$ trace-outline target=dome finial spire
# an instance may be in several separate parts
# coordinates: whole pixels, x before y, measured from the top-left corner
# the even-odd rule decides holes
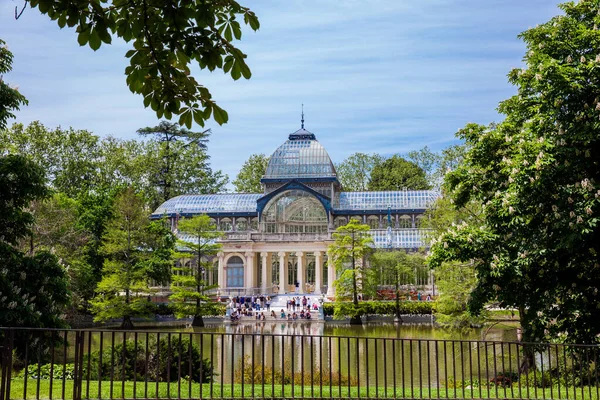
[[[301,129],[304,129],[304,119],[303,104],[302,105],[301,121]]]

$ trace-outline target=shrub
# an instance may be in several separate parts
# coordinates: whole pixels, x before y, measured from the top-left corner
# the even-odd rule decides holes
[[[46,380],[53,379],[62,380],[63,378],[67,380],[74,379],[75,371],[74,364],[71,363],[67,364],[53,364],[49,363],[40,365],[38,371],[38,363],[28,365],[27,370],[22,370],[17,376],[17,378],[24,378],[26,373],[28,379],[37,379]]]
[[[306,369],[303,375],[301,371],[295,371],[291,374],[291,365],[287,359],[284,363],[284,368],[285,374],[283,377],[280,368],[273,371],[272,367],[264,365],[264,383],[263,380],[263,363],[258,363],[252,364],[250,356],[246,356],[241,359],[237,363],[234,375],[234,383],[241,383],[250,384],[253,382],[256,384],[291,384],[293,379],[294,384],[299,385],[317,385],[321,384],[329,386],[348,385],[349,377],[338,372],[332,372],[330,377],[328,370],[321,370],[316,366],[312,366],[312,370]],[[350,380],[350,385],[357,385],[358,381],[354,376]]]
[[[92,379],[108,379],[112,378],[116,380],[132,380],[135,374],[136,379],[141,380],[148,376],[148,379],[155,381],[177,381],[181,377],[197,382],[201,379],[203,383],[209,382],[213,379],[214,371],[210,360],[201,358],[199,346],[192,342],[190,352],[190,339],[171,335],[170,342],[168,337],[161,338],[159,342],[149,343],[149,350],[146,356],[145,343],[138,341],[136,347],[136,342],[131,340],[125,342],[125,346],[121,343],[105,350],[92,353],[90,361],[91,366],[90,375]],[[87,368],[87,359],[84,364]]]
[[[338,318],[350,317],[356,314],[361,315],[395,315],[396,311],[396,305],[395,301],[364,301],[359,303],[358,309],[350,302],[327,303],[323,304],[325,316],[334,316]],[[435,312],[435,303],[422,301],[420,302],[404,301],[399,303],[401,315],[430,315]]]

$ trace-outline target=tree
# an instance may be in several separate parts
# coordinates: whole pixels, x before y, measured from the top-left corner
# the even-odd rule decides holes
[[[380,164],[384,160],[381,156],[377,154],[354,153],[341,163],[336,165],[336,173],[344,191],[366,191],[369,186],[371,178],[371,174],[374,167]]]
[[[50,185],[54,189],[74,198],[96,187],[98,171],[101,167],[101,156],[99,152],[99,144],[100,138],[85,130],[63,129],[59,127],[55,129],[49,129],[38,121],[34,121],[26,127],[21,124],[14,124],[11,128],[0,131],[0,154],[18,154],[29,158],[39,165],[43,167]]]
[[[205,275],[207,269],[210,265],[210,261],[222,246],[215,241],[222,235],[216,229],[215,225],[207,215],[200,215],[187,219],[179,220],[178,228],[179,234],[186,238],[178,241],[179,246],[186,249],[189,253],[181,253],[176,256],[180,259],[190,258],[190,252],[195,258],[195,263],[186,264],[182,262],[178,268],[174,268],[175,273],[172,277],[172,293],[170,299],[178,317],[193,316],[192,326],[200,327],[204,326],[203,317],[208,312],[214,311],[214,305],[211,299],[205,292],[215,287],[208,285]]]
[[[229,179],[221,170],[213,171],[209,162],[210,158],[200,144],[192,142],[188,144],[178,141],[171,143],[171,151],[174,156],[170,171],[167,175],[161,167],[162,163],[162,144],[155,141],[149,141],[144,154],[144,162],[147,181],[143,181],[140,187],[150,207],[154,209],[164,202],[163,182],[167,180],[171,182],[169,192],[172,197],[184,194],[200,194],[224,192]]]
[[[350,219],[348,224],[338,227],[333,234],[334,243],[329,246],[328,251],[339,277],[336,283],[336,300],[350,294],[355,308],[358,308],[358,295],[361,288],[361,281],[366,275],[366,266],[363,258],[372,250],[373,239],[368,233],[370,229],[368,225],[364,225],[355,219]],[[352,316],[350,324],[362,324],[359,314]],[[351,282],[351,287],[344,283],[348,281]],[[345,265],[349,260],[350,266]]]
[[[408,161],[398,155],[395,155],[374,166],[371,172],[371,179],[369,185],[369,190],[400,190],[404,189],[415,190],[422,190],[430,188],[425,172],[414,162]]]
[[[246,160],[236,178],[233,182],[234,187],[236,192],[241,193],[261,193],[263,192],[260,180],[265,175],[269,160],[269,158],[263,154],[253,154]]]
[[[34,221],[33,216],[25,209],[31,202],[45,197],[49,193],[44,184],[44,175],[41,168],[23,157],[9,155],[0,158],[0,294],[0,326],[29,327],[44,327],[48,328],[65,326],[60,317],[69,301],[69,296],[65,269],[60,265],[56,256],[46,251],[41,251],[31,256],[27,256],[17,248],[18,242],[31,234],[31,227]]]
[[[5,128],[9,118],[15,118],[13,111],[18,111],[22,105],[27,105],[28,103],[27,99],[19,92],[17,87],[10,87],[3,79],[3,74],[10,72],[12,70],[13,54],[9,51],[5,41],[0,39],[0,130]]]
[[[393,282],[395,289],[396,311],[396,317],[398,321],[402,321],[399,301],[400,299],[400,285],[408,279],[414,277],[415,270],[423,268],[425,263],[425,258],[420,254],[416,253],[412,254],[408,254],[404,251],[378,251],[373,254],[370,259],[372,267],[379,278],[379,281]]]
[[[430,187],[439,187],[440,181],[438,174],[440,164],[442,157],[439,153],[434,153],[426,146],[421,149],[408,152],[407,159],[415,164],[424,171]]]
[[[172,189],[174,185],[172,171],[175,167],[175,163],[178,157],[178,155],[173,148],[172,143],[180,140],[184,140],[184,148],[194,144],[196,148],[206,151],[206,143],[208,142],[209,130],[201,132],[192,132],[184,128],[181,128],[176,124],[165,121],[161,121],[158,126],[142,128],[137,131],[141,136],[148,136],[152,135],[158,143],[159,151],[158,157],[160,160],[158,167],[153,177],[153,183],[162,190],[162,202],[166,201],[173,197],[172,193]]]
[[[161,262],[166,263],[170,258],[169,246],[173,248],[174,240],[164,239],[165,231],[157,230],[150,222],[143,206],[143,200],[136,194],[132,188],[127,188],[116,197],[113,212],[114,218],[109,222],[104,236],[102,249],[108,257],[104,264],[102,281],[98,284],[96,297],[91,301],[92,311],[95,316],[95,321],[104,321],[116,318],[122,318],[121,328],[133,328],[131,318],[135,316],[145,316],[150,314],[152,307],[149,297],[152,291],[149,287],[149,282],[152,277],[152,267]],[[150,246],[149,242],[162,243],[163,251],[157,251],[159,246]]]
[[[104,43],[109,45],[115,37],[133,45],[126,55],[131,63],[125,70],[127,84],[132,92],[143,96],[145,107],[151,106],[159,118],[171,119],[173,115],[179,115],[179,123],[190,128],[193,121],[202,126],[212,116],[219,125],[227,122],[228,114],[214,102],[208,89],[200,84],[191,74],[190,64],[197,63],[198,68],[211,70],[221,69],[235,80],[242,77],[249,79],[252,73],[245,61],[246,55],[233,45],[233,41],[242,39],[242,30],[238,19],[243,17],[245,24],[255,31],[259,29],[258,19],[252,11],[233,0],[226,0],[215,3],[196,0],[175,3],[152,0],[136,2],[121,0],[107,2],[95,0],[28,0],[28,4],[57,22],[60,28],[67,26],[76,29],[78,42],[81,46],[88,45],[95,51]]]
[[[463,224],[452,228],[432,246],[432,264],[437,265],[444,261],[473,262],[479,279],[469,301],[469,309],[476,313],[490,300],[498,301],[502,307],[518,308],[524,341],[556,340],[578,343],[597,343],[600,331],[598,312],[599,253],[600,163],[595,155],[599,149],[600,108],[598,94],[600,88],[597,26],[600,22],[600,3],[593,1],[561,4],[564,14],[525,32],[520,37],[526,42],[525,68],[511,71],[508,78],[518,89],[518,94],[501,103],[499,109],[506,117],[501,123],[484,126],[469,124],[457,134],[466,141],[468,148],[460,167],[446,176],[450,196],[457,208],[473,200],[484,205],[483,223],[478,226]],[[530,366],[534,359],[530,352],[526,360]]]

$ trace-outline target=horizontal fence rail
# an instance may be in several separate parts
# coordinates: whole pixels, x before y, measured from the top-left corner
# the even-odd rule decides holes
[[[599,399],[598,346],[462,340],[432,340],[335,336],[281,335],[276,334],[103,330],[57,330],[0,328],[1,363],[0,399],[127,399],[280,398],[377,398],[444,399],[503,398],[550,399]]]

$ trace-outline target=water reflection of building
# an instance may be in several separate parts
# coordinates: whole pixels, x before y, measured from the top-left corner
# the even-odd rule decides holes
[[[208,281],[219,286],[222,294],[292,293],[297,282],[301,293],[308,293],[333,295],[334,268],[328,266],[327,247],[332,242],[331,233],[354,217],[369,225],[376,248],[389,248],[416,249],[424,246],[420,221],[424,212],[439,195],[434,191],[413,191],[343,192],[335,168],[327,152],[314,135],[306,130],[303,123],[301,129],[291,135],[270,157],[266,173],[262,179],[263,193],[249,194],[182,195],[166,201],[151,216],[155,219],[166,216],[175,232],[179,218],[203,214],[209,215],[219,230],[223,231],[222,250],[214,260],[213,267],[206,272]]]

